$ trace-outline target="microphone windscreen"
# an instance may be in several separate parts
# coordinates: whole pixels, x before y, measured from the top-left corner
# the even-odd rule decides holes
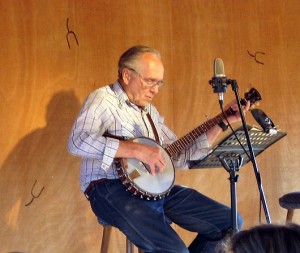
[[[224,69],[224,65],[222,59],[220,58],[216,58],[214,64],[214,71],[215,77],[226,77]]]

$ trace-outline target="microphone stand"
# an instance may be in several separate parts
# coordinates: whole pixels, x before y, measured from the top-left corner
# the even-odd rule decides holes
[[[269,212],[267,205],[265,196],[262,184],[260,173],[256,162],[256,158],[253,149],[249,134],[248,128],[246,124],[245,118],[242,109],[241,100],[238,91],[238,85],[236,81],[237,80],[231,80],[227,79],[227,84],[231,84],[232,90],[234,91],[239,110],[246,138],[251,160],[255,174],[260,194],[261,203],[262,203],[267,223],[271,223],[271,220]]]

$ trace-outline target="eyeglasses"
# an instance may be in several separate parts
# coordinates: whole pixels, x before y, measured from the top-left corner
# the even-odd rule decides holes
[[[150,78],[146,78],[142,77],[142,75],[134,69],[132,68],[127,68],[132,71],[137,75],[138,75],[141,80],[145,83],[146,83],[148,88],[152,88],[156,86],[158,86],[158,88],[160,88],[164,86],[165,84],[163,80],[158,81],[154,79]]]

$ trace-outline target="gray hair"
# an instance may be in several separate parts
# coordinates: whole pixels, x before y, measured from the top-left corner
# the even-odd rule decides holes
[[[130,48],[122,54],[119,60],[118,65],[118,76],[120,77],[122,76],[122,72],[124,68],[129,68],[137,70],[136,69],[136,61],[142,54],[147,53],[151,53],[155,54],[158,58],[161,58],[161,55],[159,51],[153,48],[146,46],[141,45],[137,45]]]

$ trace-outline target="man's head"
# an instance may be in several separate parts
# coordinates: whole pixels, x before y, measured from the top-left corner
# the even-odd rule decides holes
[[[156,50],[152,48],[145,46],[134,46],[123,53],[119,60],[118,67],[119,80],[125,91],[130,101],[138,106],[143,107],[150,103],[153,98],[158,92],[159,87],[163,86],[163,80],[164,68],[161,60],[160,53]]]

